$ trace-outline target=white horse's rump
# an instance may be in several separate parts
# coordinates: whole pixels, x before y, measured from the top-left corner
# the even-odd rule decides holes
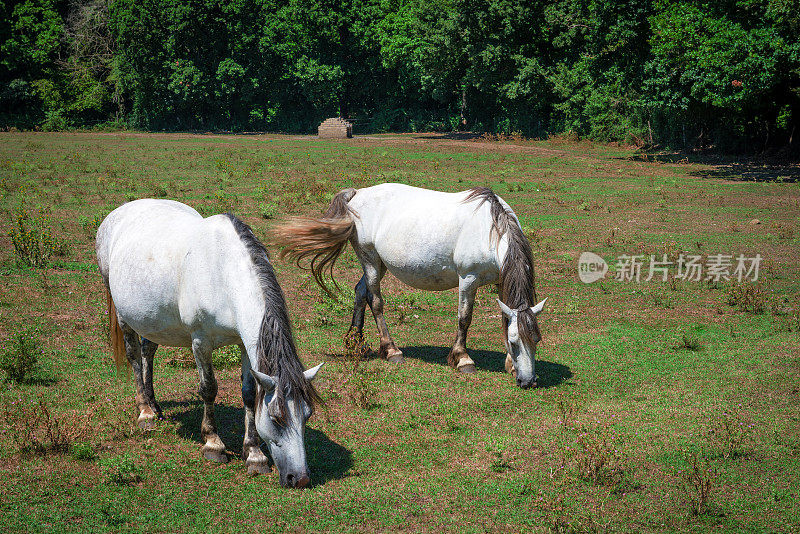
[[[217,215],[204,219],[194,209],[174,201],[144,199],[125,204],[108,215],[97,231],[96,249],[99,269],[109,292],[112,334],[117,326],[124,339],[124,357],[133,367],[140,426],[149,426],[161,413],[152,388],[152,359],[158,345],[192,347],[197,365],[205,408],[201,430],[204,439],[203,454],[211,460],[226,461],[225,448],[216,431],[213,408],[217,385],[211,361],[212,350],[235,343],[241,347],[245,428],[243,454],[250,472],[269,472],[268,461],[260,449],[258,435],[268,444],[284,486],[305,486],[309,479],[302,432],[317,394],[309,384],[320,366],[304,372],[296,353],[283,297],[264,249],[246,225],[231,215]]]
[[[536,306],[534,271],[529,247],[511,207],[489,190],[480,188],[456,193],[432,191],[399,184],[383,184],[367,188],[344,190],[335,197],[325,215],[319,219],[299,219],[277,228],[274,234],[285,247],[282,254],[301,260],[310,257],[312,272],[324,289],[323,271],[330,269],[347,241],[351,243],[362,264],[364,275],[356,287],[356,300],[351,328],[361,335],[366,303],[371,306],[381,337],[381,351],[391,361],[402,361],[402,356],[390,336],[383,317],[380,281],[387,270],[405,283],[416,288],[431,290],[459,289],[459,325],[456,339],[448,358],[450,364],[463,372],[475,372],[474,363],[467,354],[465,341],[477,288],[490,283],[499,284],[508,352],[507,367],[515,373],[520,387],[535,385],[535,348],[540,336],[536,317],[544,306]]]

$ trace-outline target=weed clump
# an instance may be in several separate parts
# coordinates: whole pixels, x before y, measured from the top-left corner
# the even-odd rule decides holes
[[[91,414],[87,413],[81,422],[77,416],[66,415],[59,417],[52,413],[43,399],[39,397],[37,401],[30,402],[22,399],[18,399],[4,406],[2,416],[6,434],[22,454],[44,455],[49,452],[68,452],[72,443],[82,440],[88,436],[90,431]]]
[[[88,461],[94,460],[96,456],[95,448],[91,444],[83,442],[76,442],[71,445],[69,450],[70,454],[73,458],[77,460]]]
[[[24,210],[17,213],[13,216],[12,227],[8,234],[12,241],[15,254],[23,265],[35,268],[45,268],[54,256],[63,256],[66,252],[66,246],[54,236],[48,221],[43,214],[34,215]]]
[[[769,298],[769,292],[761,285],[748,280],[740,282],[734,280],[728,289],[727,300],[728,305],[736,307],[745,312],[752,314],[761,314],[766,310]]]
[[[740,405],[732,409],[727,409],[715,417],[709,426],[707,438],[711,446],[721,451],[723,458],[727,459],[739,457],[745,454],[746,446],[753,442],[753,424],[745,422]]]
[[[354,405],[362,409],[371,409],[377,405],[374,401],[377,391],[370,379],[370,372],[362,364],[365,356],[369,353],[370,349],[362,335],[353,330],[349,330],[345,336],[345,367],[348,375],[343,382],[347,396]]]
[[[129,485],[137,483],[141,481],[141,477],[138,468],[129,454],[125,453],[124,455],[117,457],[112,457],[101,460],[100,464],[106,482],[110,484],[119,485]]]
[[[579,479],[601,486],[615,486],[621,482],[624,473],[622,463],[623,456],[621,450],[624,444],[622,438],[608,421],[595,420],[587,423],[580,420],[579,413],[583,408],[585,401],[572,402],[560,400],[558,406],[560,415],[562,450],[561,471],[572,470]]]
[[[676,350],[686,350],[694,352],[698,352],[703,350],[704,344],[697,333],[691,332],[683,332],[680,338],[673,347]]]
[[[38,334],[35,330],[28,329],[18,332],[9,340],[3,343],[3,348],[0,352],[0,367],[5,373],[8,380],[19,383],[25,382],[39,367],[39,360],[43,353],[43,349],[39,341]]]
[[[695,452],[687,452],[685,458],[685,467],[677,471],[680,487],[686,498],[691,514],[697,516],[702,515],[708,511],[713,492],[717,482],[718,474],[716,469],[707,455]]]
[[[237,345],[230,345],[221,347],[213,352],[212,357],[212,364],[217,369],[235,368],[241,365],[241,351]]]

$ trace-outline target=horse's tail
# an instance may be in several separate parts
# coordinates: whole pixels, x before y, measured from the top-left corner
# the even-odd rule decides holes
[[[118,321],[116,309],[111,295],[107,287],[106,294],[108,311],[109,327],[109,339],[112,350],[113,358],[117,369],[125,369],[129,367],[131,363],[127,360],[123,333]]]
[[[314,278],[326,294],[332,295],[323,277],[326,269],[335,287],[339,288],[333,276],[333,266],[349,240],[355,235],[354,217],[358,215],[349,207],[348,203],[356,193],[356,189],[350,188],[341,191],[334,196],[326,212],[319,218],[296,218],[272,229],[273,241],[283,248],[279,256],[283,258],[288,257],[300,265],[303,260],[310,257],[310,269]]]

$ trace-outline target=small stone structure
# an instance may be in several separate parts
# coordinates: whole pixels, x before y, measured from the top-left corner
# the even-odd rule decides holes
[[[319,138],[352,138],[352,124],[341,117],[337,117],[335,118],[328,118],[319,125],[318,130],[318,134]]]

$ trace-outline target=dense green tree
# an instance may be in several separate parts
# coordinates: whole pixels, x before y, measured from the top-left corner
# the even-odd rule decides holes
[[[600,140],[628,140],[685,147],[712,146],[735,149],[779,147],[797,151],[796,133],[800,112],[800,0],[342,0],[0,0],[0,12],[7,24],[0,25],[0,126],[60,128],[112,120],[152,129],[207,129],[309,131],[325,117],[340,114],[356,119],[361,130],[471,129],[539,135],[568,132]]]

